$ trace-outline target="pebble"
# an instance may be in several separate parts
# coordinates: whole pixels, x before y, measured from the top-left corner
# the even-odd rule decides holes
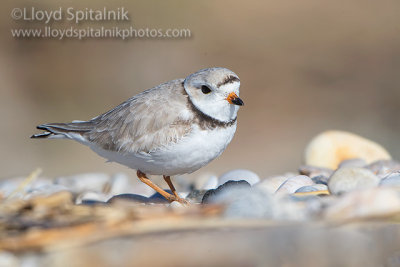
[[[259,182],[260,180],[259,176],[255,173],[249,170],[243,169],[234,169],[236,170],[229,171],[220,176],[218,183],[218,187],[219,186],[229,181],[239,181],[243,180],[248,182],[251,186]]]
[[[318,175],[320,176],[316,176],[311,178],[314,183],[316,184],[320,184],[327,185],[328,183],[329,177],[322,175]]]
[[[323,184],[314,184],[313,187],[317,189],[319,191],[328,190],[328,186]]]
[[[320,175],[327,177],[331,176],[331,175],[333,172],[333,170],[328,168],[318,167],[307,165],[300,166],[299,171],[299,172],[301,175],[305,175],[312,178],[318,176],[322,176]]]
[[[338,168],[351,167],[357,167],[361,168],[367,165],[366,161],[363,159],[357,158],[353,158],[355,159],[350,159],[344,160],[339,164]]]
[[[325,185],[321,184],[314,184],[316,185],[309,186],[305,186],[301,187],[294,192],[297,193],[301,193],[308,192],[321,191],[326,190],[329,188]]]
[[[340,168],[329,178],[328,185],[329,190],[331,193],[336,195],[352,191],[361,189],[365,189],[377,186],[380,180],[377,176],[370,171],[366,169],[353,167],[353,168],[347,167],[349,168]]]
[[[110,199],[106,202],[112,204],[117,202],[121,200],[122,201],[127,201],[135,203],[151,203],[152,201],[147,197],[141,195],[135,194],[119,194],[121,195],[116,195],[110,198]],[[168,203],[166,200],[164,201],[161,202],[163,203]],[[153,201],[154,203],[154,200]]]
[[[234,181],[230,181],[222,188],[214,190],[214,192],[208,199],[204,199],[204,203],[221,204],[225,205],[224,217],[229,218],[264,218],[282,220],[305,220],[307,213],[303,204],[292,201],[269,194],[262,191],[255,187],[251,187],[247,182],[243,181],[239,182]]]
[[[343,160],[357,158],[362,159],[369,163],[379,160],[386,159],[391,159],[390,154],[380,145],[372,141],[352,133],[348,132],[332,130],[324,132],[313,138],[307,146],[305,150],[305,163],[309,165],[328,168],[332,169],[336,169]]]
[[[389,216],[400,212],[400,198],[397,192],[389,188],[380,187],[364,190],[351,192],[341,197],[326,209],[325,214],[326,218],[330,219],[341,220],[368,218],[372,218],[382,216]]]
[[[400,187],[400,172],[395,172],[390,174],[381,180],[379,185],[382,186],[389,186]]]
[[[273,177],[267,178],[256,184],[255,187],[266,193],[271,194],[275,193],[278,188],[288,179],[288,177],[282,176],[275,176]]]
[[[303,186],[299,188],[295,191],[295,193],[299,193],[310,192],[318,191],[318,189],[312,186]]]
[[[386,177],[388,174],[400,171],[400,162],[392,160],[381,160],[374,162],[364,167],[370,170],[377,175],[382,178]]]
[[[222,196],[227,192],[234,191],[246,190],[252,187],[251,186],[247,181],[241,180],[243,181],[228,181],[222,185],[215,189],[208,190],[204,195],[202,200],[202,204],[212,204],[216,203],[220,201]]]
[[[223,203],[227,205],[224,213],[224,217],[231,218],[273,218],[275,205],[274,201],[271,195],[264,194],[262,191],[249,187],[245,188],[237,188],[230,191],[225,191],[219,198],[217,203]]]
[[[98,202],[106,202],[108,198],[108,196],[104,194],[99,192],[88,191],[83,193],[82,193],[77,196],[75,202],[75,204],[81,204],[84,202],[89,202],[93,201]]]
[[[292,177],[288,179],[277,189],[276,193],[279,194],[291,194],[295,192],[296,192],[296,190],[304,186],[314,185],[312,184],[314,184],[312,180],[308,176],[302,175],[297,175],[299,176]]]

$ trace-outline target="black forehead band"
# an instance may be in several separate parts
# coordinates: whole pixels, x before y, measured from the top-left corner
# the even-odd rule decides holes
[[[236,82],[240,82],[239,78],[238,78],[235,76],[230,75],[228,76],[221,82],[217,84],[217,87],[219,87],[226,84]]]

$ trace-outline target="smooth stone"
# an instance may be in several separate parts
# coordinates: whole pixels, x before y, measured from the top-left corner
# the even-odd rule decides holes
[[[303,186],[301,187],[295,191],[295,193],[299,193],[310,192],[318,191],[318,189],[312,186]]]
[[[278,205],[278,200],[274,199],[271,194],[267,194],[256,188],[252,188],[246,181],[228,181],[223,188],[220,187],[214,190],[208,190],[214,194],[208,195],[206,193],[203,203],[208,204],[213,204],[224,205],[225,208],[223,216],[227,218],[274,218],[274,216],[281,216],[283,207]],[[278,206],[280,210],[278,212]]]
[[[239,181],[230,181],[232,180],[228,181],[222,185],[215,189],[208,190],[204,195],[202,200],[202,204],[213,204],[219,202],[216,200],[220,200],[222,195],[227,192],[232,191],[244,190],[248,190],[251,186],[248,182],[243,180]]]
[[[110,198],[107,202],[108,203],[112,204],[119,201],[120,200],[126,201],[130,201],[134,203],[148,203],[152,202],[148,197],[140,195],[134,194],[119,194],[121,195],[117,195]],[[162,202],[165,203],[166,201],[166,200]],[[154,204],[154,199],[153,202]]]
[[[230,191],[226,191],[222,193],[219,197],[216,202],[218,204],[225,204],[226,208],[223,215],[227,218],[274,218],[274,209],[275,204],[272,199],[271,195],[268,195],[259,190],[249,187],[245,188],[237,188]]]
[[[351,167],[357,167],[361,168],[367,165],[366,161],[364,159],[356,158],[354,159],[350,159],[344,160],[339,164],[338,168]]]
[[[260,218],[283,221],[281,220],[290,221],[303,221],[310,217],[305,204],[286,198],[279,197],[275,195],[267,194],[257,188],[253,187],[251,188],[245,188],[227,191],[218,198],[216,204],[224,204],[226,208],[224,213],[224,217],[231,218]]]
[[[333,173],[333,170],[328,168],[318,167],[307,165],[300,166],[299,171],[299,172],[301,175],[305,175],[311,178],[322,175],[328,177]]]
[[[55,184],[57,184],[65,186],[75,193],[80,193],[90,191],[102,192],[105,187],[106,183],[110,182],[110,175],[103,173],[85,173],[71,176],[59,177],[55,179]]]
[[[297,189],[295,193],[304,193],[308,192],[323,191],[328,190],[328,189],[327,185],[321,184],[315,184],[311,186],[304,186],[298,189]]]
[[[397,173],[392,173],[387,176],[381,180],[379,185],[382,186],[387,186],[400,187],[400,172],[395,172]]]
[[[330,177],[328,181],[328,185],[329,191],[333,194],[337,195],[348,192],[356,190],[365,189],[374,187],[378,185],[380,180],[377,176],[370,171],[366,169],[362,168],[357,168],[353,167],[353,168],[347,167],[349,168],[340,168]]]
[[[314,184],[313,187],[317,189],[319,191],[328,190],[328,186],[323,184]]]
[[[266,178],[255,185],[255,187],[266,193],[271,194],[275,193],[278,188],[288,179],[288,177],[282,176],[276,176],[274,177]]]
[[[249,170],[243,169],[234,169],[236,170],[229,171],[220,176],[218,183],[218,187],[219,186],[229,181],[239,181],[243,180],[248,182],[251,186],[259,182],[260,180],[259,176],[255,173]]]
[[[351,192],[339,198],[329,206],[327,208],[325,212],[325,216],[327,219],[342,220],[349,220],[365,218],[374,218],[382,216],[384,217],[396,214],[400,212],[400,198],[398,192],[388,187],[378,187],[369,189]]]
[[[87,201],[93,201],[102,202],[106,202],[108,198],[108,196],[102,193],[90,191],[88,191],[81,194],[76,197],[75,204],[82,204],[82,202]]]
[[[315,184],[314,183],[308,176],[302,175],[297,175],[299,176],[292,177],[288,179],[277,189],[276,194],[290,194],[294,193],[298,189],[304,186],[307,186]]]
[[[392,160],[381,160],[374,162],[364,167],[370,170],[377,175],[383,178],[387,176],[388,174],[400,171],[400,162]]]
[[[311,178],[314,183],[317,184],[327,185],[328,183],[329,177],[322,175],[318,175],[320,176],[316,176]]]
[[[324,132],[313,138],[307,146],[305,150],[305,163],[309,165],[328,168],[336,170],[342,160],[358,158],[362,159],[369,163],[376,161],[376,160],[391,159],[390,154],[380,145],[372,141],[352,133],[348,132],[332,130]]]

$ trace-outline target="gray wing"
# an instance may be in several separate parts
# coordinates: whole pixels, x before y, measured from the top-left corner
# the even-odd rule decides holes
[[[89,121],[94,127],[89,131],[82,133],[83,137],[89,141],[96,144],[104,149],[121,152],[150,152],[164,146],[177,141],[190,132],[191,128],[188,118],[181,115],[188,110],[187,103],[187,98],[182,84],[183,80],[181,79],[165,83],[141,93],[128,100],[110,111]]]

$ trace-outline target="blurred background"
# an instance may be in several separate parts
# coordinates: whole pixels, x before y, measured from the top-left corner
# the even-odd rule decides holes
[[[246,104],[239,112],[237,133],[228,149],[217,159],[192,175],[208,172],[219,174],[234,168],[245,168],[255,171],[262,177],[296,170],[301,162],[304,149],[309,140],[322,131],[330,129],[346,130],[374,140],[388,149],[394,158],[400,159],[400,20],[400,2],[396,0],[371,1],[351,0],[345,2],[312,0],[296,1],[214,1],[112,1],[57,1],[18,1],[2,1],[0,21],[0,93],[0,154],[1,178],[28,174],[37,167],[43,168],[43,175],[51,177],[86,172],[124,172],[135,177],[135,172],[114,163],[107,163],[88,148],[69,140],[33,140],[28,137],[36,132],[35,125],[48,122],[68,122],[76,119],[87,120],[112,108],[135,94],[169,80],[183,77],[202,68],[219,66],[231,69],[241,77],[241,97]],[[85,40],[17,39],[11,36],[11,28],[44,27],[43,23],[13,21],[10,15],[12,8],[33,7],[50,10],[61,7],[97,9],[125,7],[129,11],[130,21],[126,23],[94,22],[82,26],[133,26],[137,28],[182,28],[191,30],[191,38],[163,39],[89,39]],[[58,22],[51,25],[55,27],[64,25]]]

